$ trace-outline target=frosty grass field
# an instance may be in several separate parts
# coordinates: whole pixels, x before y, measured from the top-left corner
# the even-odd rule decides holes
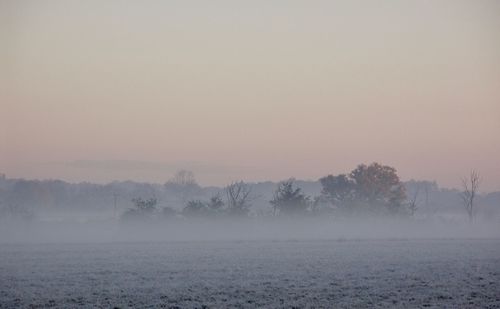
[[[103,307],[107,308],[144,307],[174,308],[233,307],[265,307],[269,308],[294,307],[413,307],[461,308],[466,307],[500,308],[500,240],[351,240],[333,241],[243,241],[120,243],[80,244],[0,244],[0,308],[39,307]]]

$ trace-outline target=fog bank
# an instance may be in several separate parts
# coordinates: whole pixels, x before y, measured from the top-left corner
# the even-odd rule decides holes
[[[266,240],[275,241],[312,240],[336,240],[391,239],[395,240],[416,239],[500,239],[500,228],[499,224],[482,222],[471,224],[464,222],[415,221],[415,220],[387,218],[351,219],[313,218],[249,218],[247,219],[218,219],[214,220],[206,219],[165,222],[140,222],[126,223],[118,221],[74,222],[65,221],[61,222],[4,222],[0,227],[0,243],[46,243],[69,242],[146,242],[169,241],[249,241]]]

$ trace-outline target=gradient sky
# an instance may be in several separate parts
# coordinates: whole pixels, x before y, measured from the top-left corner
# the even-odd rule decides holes
[[[179,168],[193,169],[201,184],[221,184],[234,180],[278,180],[290,177],[316,179],[327,174],[348,172],[358,164],[376,161],[396,167],[402,179],[430,179],[448,187],[458,187],[460,178],[475,167],[483,176],[483,190],[500,190],[500,1],[231,1],[0,1],[0,171],[11,177],[42,178],[101,182],[124,179],[164,182]]]

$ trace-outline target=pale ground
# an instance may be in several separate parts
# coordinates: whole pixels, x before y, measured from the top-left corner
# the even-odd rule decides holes
[[[500,240],[443,240],[343,240],[321,241],[234,241],[122,243],[79,244],[0,244],[0,308],[58,307],[63,308],[116,307],[193,308],[248,307],[285,308],[296,307],[375,307],[500,308]]]

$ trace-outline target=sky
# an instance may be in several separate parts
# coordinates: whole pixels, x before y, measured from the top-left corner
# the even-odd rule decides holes
[[[179,169],[192,169],[201,185],[221,185],[240,178],[249,181],[280,180],[290,177],[313,180],[328,174],[347,173],[361,163],[378,162],[395,167],[403,180],[416,179],[435,180],[444,187],[460,187],[460,178],[476,168],[482,176],[482,191],[500,190],[500,1],[468,1],[454,0],[432,1],[260,1],[0,1],[0,172],[12,177],[101,182],[128,179],[163,183]]]

